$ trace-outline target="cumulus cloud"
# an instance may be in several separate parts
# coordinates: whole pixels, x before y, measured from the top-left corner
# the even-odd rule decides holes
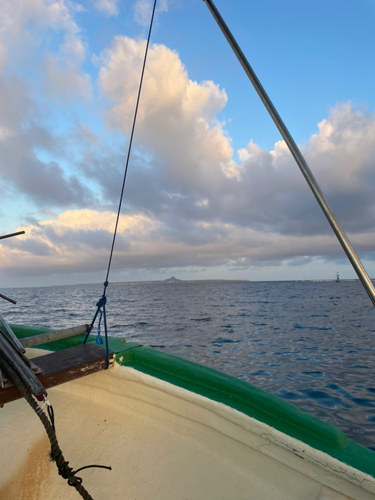
[[[69,59],[54,56],[50,54],[45,58],[43,79],[45,93],[50,98],[55,98],[65,104],[70,104],[75,98],[80,97],[85,100],[88,100],[92,94],[91,81],[89,76],[79,71],[76,64]]]
[[[225,132],[225,124],[215,119],[227,102],[227,94],[212,82],[194,82],[188,78],[187,72],[176,53],[161,45],[153,45],[150,51],[136,129],[136,140],[148,155],[149,161],[136,159],[131,179],[132,187],[127,199],[135,208],[150,210],[168,222],[169,226],[181,227],[181,219],[187,223],[199,221],[228,223],[263,231],[292,235],[329,234],[330,229],[283,141],[276,143],[272,151],[263,150],[252,141],[239,151],[240,162],[234,162],[230,139]],[[329,117],[319,124],[317,134],[313,135],[302,150],[333,208],[349,231],[369,231],[373,229],[374,204],[372,195],[375,152],[375,124],[374,115],[344,103],[333,109]],[[104,56],[99,81],[103,93],[113,104],[106,114],[107,126],[128,133],[131,123],[145,42],[119,37]]]
[[[7,0],[0,0],[0,7],[2,12],[0,24],[1,53],[3,54],[3,62],[6,57],[8,47],[14,47],[15,43],[17,39],[23,41],[27,38],[38,41],[38,35],[45,30],[56,30],[62,32],[64,38],[61,48],[65,53],[82,57],[85,51],[80,35],[78,26],[73,19],[69,6],[64,0],[15,0],[11,2]]]
[[[46,127],[39,126],[33,118],[37,112],[37,107],[34,101],[28,96],[29,86],[15,77],[0,79],[0,163],[1,167],[0,174],[2,181],[13,189],[12,196],[21,196],[26,195],[39,205],[46,205],[50,207],[66,207],[70,205],[85,205],[92,198],[91,193],[87,192],[76,175],[67,175],[59,164],[54,161],[41,161],[38,156],[37,151],[46,151],[53,153],[61,154],[59,140],[50,133]]]
[[[195,238],[176,238],[166,233],[167,228],[155,217],[141,213],[123,216],[120,221],[113,270],[134,269],[154,269],[193,266],[212,266],[225,265],[240,269],[260,265],[275,265],[285,261],[290,265],[301,265],[311,261],[312,257],[323,254],[335,259],[338,251],[338,244],[332,236],[312,236],[296,237],[262,232],[227,224],[205,224],[197,223],[195,229]],[[39,222],[34,221],[16,229],[26,231],[26,234],[16,239],[3,240],[0,245],[2,256],[0,271],[1,275],[44,275],[60,273],[78,273],[104,271],[107,264],[115,218],[114,212],[101,212],[86,209],[66,212],[55,218]],[[354,235],[354,242],[360,244],[362,250],[371,252],[373,248],[373,236],[368,234]]]
[[[237,162],[220,114],[227,102],[227,92],[212,81],[192,81],[178,54],[163,45],[154,44],[150,48],[124,202],[124,214],[121,219],[114,263],[115,268],[160,268],[227,265],[239,269],[271,263],[287,262],[291,265],[303,265],[318,256],[327,259],[340,258],[344,255],[283,141],[277,142],[271,151],[263,150],[252,140],[237,152]],[[35,121],[35,104],[26,85],[15,78],[0,82],[0,150],[3,179],[42,206],[63,211],[38,222],[29,218],[24,238],[2,242],[4,272],[19,272],[16,268],[37,274],[63,272],[91,272],[106,267],[115,218],[115,207],[119,195],[126,155],[126,146],[132,121],[145,45],[144,41],[118,36],[98,60],[100,65],[98,84],[107,105],[102,114],[106,129],[97,134],[86,124],[78,122],[72,134],[64,138],[63,146],[50,130]],[[347,103],[336,106],[318,125],[317,131],[302,147],[302,151],[345,230],[350,234],[356,248],[373,258],[375,200],[372,194],[375,186],[375,115]],[[69,175],[57,160],[41,160],[40,149],[70,164]],[[75,91],[85,93],[85,82],[71,78]],[[50,76],[64,82],[52,59]],[[69,77],[63,85],[69,87]]]
[[[191,194],[192,189],[199,198],[199,191],[205,192],[212,187],[217,175],[226,177],[223,172],[232,165],[232,150],[229,139],[226,135],[222,124],[216,121],[215,117],[223,108],[227,101],[227,94],[211,81],[197,83],[188,78],[187,72],[179,58],[177,53],[162,45],[153,45],[150,49],[147,68],[137,122],[137,141],[145,147],[150,154],[155,157],[153,172],[147,171],[150,181],[154,172],[162,184],[165,196]],[[109,51],[105,54],[103,64],[99,74],[99,83],[105,97],[114,103],[113,107],[107,111],[106,119],[109,127],[128,133],[131,125],[145,44],[125,37],[118,37]],[[144,182],[148,182],[145,174]]]
[[[79,9],[77,5],[63,0],[16,0],[12,2],[0,0],[1,15],[0,22],[0,53],[2,57],[0,65],[4,71],[0,76],[0,175],[6,196],[30,200],[38,206],[59,207],[84,206],[93,200],[92,194],[83,187],[81,179],[74,173],[65,171],[63,165],[67,158],[63,145],[65,138],[53,131],[59,127],[50,126],[51,102],[46,102],[46,98],[56,98],[66,104],[78,97],[88,99],[91,91],[90,78],[82,71],[81,66],[86,56],[86,47],[80,30],[74,19],[74,15]],[[22,78],[18,75],[21,64],[23,73]]]
[[[94,3],[95,8],[100,11],[103,12],[108,15],[118,15],[119,11],[119,0],[95,0]]]
[[[13,272],[32,274],[47,274],[59,272],[86,272],[102,269],[106,266],[116,218],[116,214],[112,212],[100,212],[93,210],[86,209],[65,212],[54,218],[39,222],[33,221],[16,229],[23,230],[27,233],[17,238],[2,241],[1,249],[3,257],[0,267],[5,276]],[[140,213],[122,217],[118,226],[117,249],[117,260],[114,266],[119,267],[124,266],[124,256],[136,254],[140,251],[147,254],[146,241],[160,227],[158,220]]]
[[[67,95],[68,91],[82,95],[83,87],[88,96],[91,91],[91,84],[88,76],[81,70],[81,65],[86,56],[86,46],[80,29],[75,21],[74,16],[79,9],[77,5],[64,0],[15,0],[11,2],[7,0],[0,0],[1,17],[0,22],[0,69],[5,66],[16,67],[20,65],[27,66],[35,50],[42,47],[44,52],[49,42],[51,32],[57,33],[62,39],[57,49],[46,54],[45,72],[45,83],[47,91],[55,90],[55,96],[58,88],[61,93]]]

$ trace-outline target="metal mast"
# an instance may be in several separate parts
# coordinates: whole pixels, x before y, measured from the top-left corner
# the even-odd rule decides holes
[[[302,173],[341,245],[359,278],[362,283],[374,306],[375,306],[375,289],[360,260],[354,250],[347,236],[341,227],[325,199],[321,190],[302,154],[287,128],[245,56],[217,9],[212,0],[203,0],[207,6],[232,49],[244,70],[271,117],[283,138]]]

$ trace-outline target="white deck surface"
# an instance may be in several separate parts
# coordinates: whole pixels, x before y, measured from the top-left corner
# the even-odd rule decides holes
[[[375,480],[355,471],[291,438],[283,439],[282,434],[230,408],[133,370],[116,365],[107,372],[102,372],[48,391],[56,416],[57,437],[65,457],[75,469],[90,464],[112,465],[113,470],[90,469],[79,474],[83,479],[83,484],[95,500],[274,500],[343,500],[349,498],[364,500],[375,499]],[[0,500],[68,500],[81,498],[58,474],[56,466],[48,460],[49,443],[41,423],[25,401],[21,400],[7,405],[1,410]],[[291,446],[295,448],[300,443],[301,448],[298,452],[303,458],[288,450]]]

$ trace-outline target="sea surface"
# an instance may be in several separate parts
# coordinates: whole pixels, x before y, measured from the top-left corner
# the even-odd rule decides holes
[[[251,282],[183,283],[128,283],[110,284],[108,291],[107,315],[110,335],[122,337],[214,368],[269,391],[313,415],[342,429],[348,437],[363,445],[375,450],[375,310],[358,280],[339,282]],[[39,288],[1,289],[2,292],[18,301],[15,306],[2,301],[1,310],[8,322],[54,328],[68,327],[90,322],[95,311],[95,305],[102,293],[102,285],[76,285]]]

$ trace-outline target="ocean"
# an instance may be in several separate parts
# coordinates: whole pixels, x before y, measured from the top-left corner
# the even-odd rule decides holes
[[[287,282],[132,283],[110,284],[107,294],[107,315],[110,335],[122,337],[214,368],[278,395],[285,400],[315,416],[340,428],[354,441],[375,450],[375,311],[359,281],[325,282]],[[6,289],[0,290],[18,302],[15,306],[2,301],[2,313],[9,322],[56,329],[90,322],[95,311],[95,305],[102,293],[102,285],[84,285]]]

